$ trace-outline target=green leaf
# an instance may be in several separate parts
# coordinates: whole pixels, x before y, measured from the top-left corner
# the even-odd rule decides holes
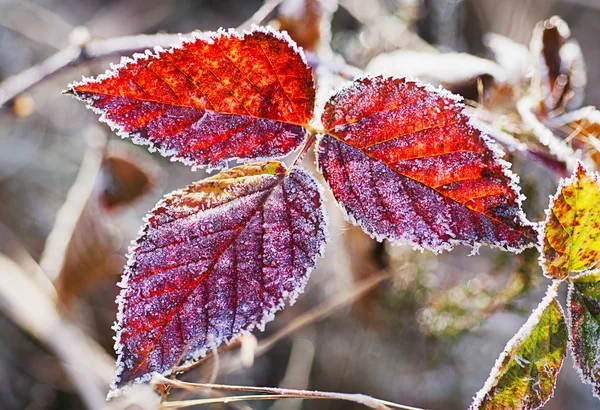
[[[583,165],[579,164],[572,177],[562,180],[559,186],[557,194],[551,198],[542,238],[542,253],[540,257],[540,261],[546,276],[553,279],[564,279],[571,273],[579,273],[596,267],[600,259],[600,187],[598,183],[598,175],[585,169]]]
[[[554,389],[557,375],[562,365],[566,353],[567,339],[567,329],[563,311],[556,299],[556,290],[558,282],[549,288],[545,297],[516,335],[509,341],[492,370],[489,377],[484,386],[476,395],[470,409],[536,409],[542,407],[552,396]]]
[[[570,321],[570,349],[582,381],[593,386],[593,394],[600,399],[600,270],[576,277],[569,287],[568,310]]]

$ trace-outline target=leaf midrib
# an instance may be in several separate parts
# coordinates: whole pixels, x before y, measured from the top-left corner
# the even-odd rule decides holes
[[[326,130],[323,134],[343,143],[353,149],[355,149],[365,155],[370,159],[374,161],[380,162],[394,172],[421,185],[438,193],[442,196],[458,204],[463,206],[469,210],[478,214],[483,215],[494,221],[495,221],[511,230],[517,231],[512,227],[492,216],[474,209],[468,205],[446,195],[441,191],[422,182],[391,167],[379,159],[350,144],[342,138],[335,134],[330,130]],[[425,130],[439,128],[440,128],[448,124],[440,124],[435,126],[421,129],[409,133],[396,136],[385,141],[384,142],[392,141],[397,138],[399,138]],[[446,153],[447,154],[454,153],[454,151]],[[523,227],[529,226],[533,229],[533,226],[527,225]],[[345,124],[339,124],[340,126]]]
[[[193,109],[216,114],[246,117],[266,121],[270,121],[285,124],[299,126],[305,129],[309,129],[309,124],[277,119],[267,118],[249,114],[224,112],[208,108],[203,108],[191,105],[180,104],[161,101],[151,98],[143,98],[120,95],[116,93],[84,91],[79,91],[72,89],[77,98],[93,105],[93,102],[88,101],[82,94],[88,94],[101,95],[113,98],[125,98],[143,102],[148,102],[174,107]],[[100,108],[104,112],[110,111],[105,108]]]

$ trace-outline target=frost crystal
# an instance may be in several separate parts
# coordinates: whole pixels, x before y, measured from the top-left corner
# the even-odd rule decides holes
[[[549,207],[546,212],[546,217],[540,237],[541,248],[540,263],[546,276],[552,279],[564,279],[570,274],[575,275],[598,267],[600,263],[600,186],[597,173],[589,171],[580,163],[577,167],[572,177],[561,180],[556,194],[550,198]]]
[[[574,360],[574,364],[583,382],[593,385],[593,394],[600,399],[600,271],[595,271],[577,276],[569,286],[569,290],[567,303],[570,322],[569,346]]]

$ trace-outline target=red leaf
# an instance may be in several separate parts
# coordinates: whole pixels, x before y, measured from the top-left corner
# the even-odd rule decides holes
[[[239,159],[245,162],[252,159],[281,157],[296,149],[305,138],[306,130],[301,126],[309,124],[313,114],[314,90],[312,74],[301,52],[287,35],[260,28],[241,36],[233,30],[203,35],[198,34],[181,45],[167,51],[157,48],[155,53],[138,54],[132,59],[124,58],[119,66],[101,76],[70,85],[70,91],[79,99],[88,103],[88,107],[101,114],[101,120],[106,122],[123,137],[132,136],[135,142],[148,145],[193,166],[207,165],[221,167],[230,159]]]
[[[166,196],[149,215],[147,224],[132,250],[124,276],[119,306],[116,349],[118,353],[117,372],[113,389],[118,389],[133,381],[148,381],[152,372],[168,373],[181,362],[192,361],[205,354],[212,344],[216,346],[258,326],[261,330],[287,300],[292,304],[301,291],[326,241],[326,224],[319,185],[307,171],[297,168],[289,171],[280,162],[264,162],[237,167],[201,181]]]
[[[521,210],[519,192],[512,175],[487,137],[471,124],[456,96],[421,84],[400,79],[376,77],[360,79],[334,95],[326,105],[321,120],[328,134],[321,137],[318,148],[318,165],[338,201],[352,220],[377,239],[387,238],[393,241],[405,241],[436,252],[452,248],[455,243],[491,245],[517,251],[536,242],[536,232]]]

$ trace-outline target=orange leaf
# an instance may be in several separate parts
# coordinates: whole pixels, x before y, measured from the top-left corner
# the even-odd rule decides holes
[[[101,120],[106,122],[123,137],[133,136],[135,142],[145,144],[190,165],[221,167],[229,160],[236,159],[246,162],[252,159],[282,157],[297,148],[307,135],[304,127],[310,122],[313,114],[315,92],[311,70],[307,65],[302,53],[288,36],[265,28],[255,28],[252,32],[241,35],[233,30],[206,34],[196,34],[181,45],[167,50],[156,48],[156,53],[137,54],[133,59],[123,58],[122,63],[103,75],[70,85],[70,91],[79,99],[88,103],[88,107],[101,114]]]

